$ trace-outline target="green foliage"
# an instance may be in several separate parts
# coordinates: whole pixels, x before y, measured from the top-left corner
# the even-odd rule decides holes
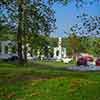
[[[67,47],[69,51],[68,50],[68,54],[73,54],[80,53],[80,40],[78,36],[74,33],[70,35],[67,40]]]
[[[7,24],[13,29],[17,29],[18,27],[18,21],[19,17],[22,17],[21,22],[22,20],[21,25],[21,26],[23,33],[25,30],[27,34],[31,32],[33,33],[42,34],[49,34],[55,27],[55,22],[54,13],[53,9],[42,1],[41,0],[37,1],[32,0],[34,1],[21,0],[23,1],[17,0],[7,1],[1,0],[3,1],[0,1],[1,4],[0,9],[1,15],[0,17],[3,23],[5,22]],[[18,7],[21,11],[21,12],[19,12]],[[20,13],[23,15],[21,16],[19,16]],[[6,13],[3,12],[6,11]],[[18,6],[20,5],[21,7]]]
[[[3,26],[1,20],[0,23],[0,40],[15,40],[15,33],[11,31],[12,30],[8,27],[10,26],[4,25]]]
[[[81,44],[81,48],[82,50],[80,51],[84,52],[89,53],[95,56],[99,56],[100,54],[100,47],[99,49],[100,45],[100,38],[90,37],[82,37],[80,38]]]
[[[28,42],[28,37],[31,37],[33,33],[34,34],[45,35],[49,35],[51,31],[52,32],[55,28],[55,23],[54,12],[53,10],[48,4],[41,0],[36,1],[32,0],[4,0],[0,1],[0,10],[1,16],[0,14],[0,19],[3,23],[4,25],[8,25],[12,31],[16,32],[17,49],[18,51],[19,61],[22,62],[24,58],[27,62],[27,58],[26,54],[27,50],[26,45]],[[22,45],[24,45],[24,57],[23,59],[22,52]]]
[[[81,22],[77,23],[71,27],[71,31],[76,33],[80,36],[92,36],[96,37],[94,36],[98,37],[100,34],[100,17],[98,16],[90,16],[87,14],[83,13],[82,15],[78,16],[77,15],[77,19]]]
[[[91,45],[90,49],[93,55],[99,57],[100,57],[100,38],[94,38],[89,40],[91,40],[90,43],[91,41]]]
[[[50,46],[53,47],[57,47],[58,45],[58,38],[54,37],[55,38],[51,37],[49,39]]]

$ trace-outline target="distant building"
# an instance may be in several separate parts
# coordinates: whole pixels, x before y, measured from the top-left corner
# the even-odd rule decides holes
[[[66,48],[62,47],[62,39],[63,38],[59,37],[58,42],[58,47],[55,47],[54,50],[54,56],[53,57],[58,61],[63,60],[61,59],[66,57]]]

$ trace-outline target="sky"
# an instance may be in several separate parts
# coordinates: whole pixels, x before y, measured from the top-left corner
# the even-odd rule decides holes
[[[72,2],[68,3],[68,4],[64,6],[60,4],[55,4],[53,7],[55,11],[56,24],[57,28],[52,34],[51,32],[51,36],[56,37],[63,37],[68,36],[63,32],[66,31],[68,35],[70,32],[70,27],[73,25],[75,25],[75,23],[78,23],[78,19],[75,17],[82,14],[83,12],[89,15],[96,16],[100,16],[100,3],[97,3],[97,2],[91,5],[88,5],[82,8],[78,8],[76,7],[74,2]]]

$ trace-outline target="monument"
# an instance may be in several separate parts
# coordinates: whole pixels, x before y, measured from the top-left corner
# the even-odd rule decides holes
[[[61,61],[62,59],[66,57],[66,48],[62,47],[62,38],[60,36],[58,39],[58,47],[55,47],[54,50],[54,59],[58,60],[56,61]]]

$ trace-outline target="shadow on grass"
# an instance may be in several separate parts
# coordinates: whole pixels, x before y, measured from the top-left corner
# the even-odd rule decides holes
[[[13,68],[13,64],[9,63],[9,67],[8,64],[5,63],[4,66],[1,67],[0,65],[0,82],[5,83],[5,82],[10,83],[16,83],[17,81],[21,81],[34,80],[38,80],[42,79],[45,80],[53,78],[65,77],[70,79],[71,78],[83,78],[88,79],[89,76],[91,72],[81,72],[69,71],[65,68],[67,67],[56,67],[44,64],[32,63],[28,63],[24,65],[17,65],[19,64],[14,65],[14,66]],[[100,74],[99,71],[98,73]]]

